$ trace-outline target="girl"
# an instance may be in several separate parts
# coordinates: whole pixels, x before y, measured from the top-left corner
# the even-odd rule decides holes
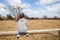
[[[28,36],[27,27],[27,20],[23,17],[26,16],[22,13],[20,14],[19,15],[17,19],[18,23],[18,33],[17,38],[19,38],[21,34],[26,34],[26,36]]]

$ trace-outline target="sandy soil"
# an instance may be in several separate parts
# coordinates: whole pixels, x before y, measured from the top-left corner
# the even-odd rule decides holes
[[[57,31],[55,32],[49,32],[50,34],[45,33],[47,34],[42,33],[44,34],[30,34],[29,37],[27,37],[24,35],[22,36],[18,39],[16,37],[16,35],[3,36],[0,36],[0,40],[60,40],[59,39],[57,36],[58,36],[58,32]],[[42,29],[47,29],[56,28],[60,28],[60,20],[28,20],[28,30],[32,30],[36,29],[34,30],[39,29],[39,30]],[[8,20],[6,21],[5,19],[4,21],[0,21],[0,31],[10,31],[17,30],[17,22],[13,20],[14,21]]]

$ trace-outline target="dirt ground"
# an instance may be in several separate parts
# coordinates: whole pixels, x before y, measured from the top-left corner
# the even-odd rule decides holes
[[[58,32],[56,31],[54,32],[50,32],[48,33],[50,34],[46,33],[41,34],[43,33],[39,34],[29,34],[29,36],[27,37],[24,35],[22,36],[18,39],[16,37],[16,35],[3,36],[0,36],[0,40],[55,40],[60,40],[60,38],[58,36]],[[28,30],[35,30],[48,29],[56,28],[60,28],[60,20],[28,20]],[[13,21],[11,20],[3,20],[5,21],[0,21],[0,31],[12,31],[17,30],[17,23],[14,19]]]

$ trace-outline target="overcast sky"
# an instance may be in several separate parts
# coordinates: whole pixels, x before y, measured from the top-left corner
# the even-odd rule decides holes
[[[3,8],[6,7],[10,5],[18,5],[16,4],[20,5],[20,3],[22,7],[24,7],[23,11],[21,12],[23,12],[30,17],[39,17],[39,18],[44,16],[45,15],[48,17],[54,17],[55,16],[60,17],[60,13],[59,15],[60,9],[60,0],[0,0],[0,6],[1,4],[0,9],[0,14],[4,15],[9,13],[10,12],[6,9]],[[2,8],[1,9],[1,7],[2,7]],[[58,13],[57,14],[57,12],[58,12]]]

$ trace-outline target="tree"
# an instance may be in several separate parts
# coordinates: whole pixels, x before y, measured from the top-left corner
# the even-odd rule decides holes
[[[54,16],[54,19],[57,19],[57,16]]]
[[[22,8],[19,6],[18,5],[16,6],[12,5],[14,6],[9,6],[10,11],[13,15],[15,18],[16,19],[18,14],[22,11]]]
[[[13,20],[14,18],[9,14],[7,14],[7,19],[9,20]]]
[[[2,17],[3,20],[7,20],[7,17],[3,16]]]
[[[27,15],[23,16],[27,19],[29,19],[29,17]]]
[[[0,20],[3,20],[1,14],[0,16]]]
[[[45,15],[42,17],[45,19],[47,19],[47,16]]]

